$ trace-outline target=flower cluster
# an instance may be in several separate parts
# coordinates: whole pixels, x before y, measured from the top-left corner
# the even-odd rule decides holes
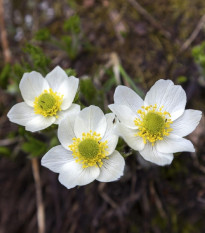
[[[59,180],[65,187],[70,188],[80,185],[85,185],[95,180],[103,182],[109,182],[117,180],[123,175],[125,165],[125,161],[122,155],[115,149],[117,145],[119,135],[133,149],[139,152],[144,159],[151,162],[162,166],[170,164],[173,159],[173,153],[185,151],[193,152],[194,148],[192,143],[183,137],[191,133],[197,126],[201,118],[202,112],[195,110],[185,110],[186,100],[186,95],[181,86],[175,85],[169,80],[158,80],[146,95],[144,101],[132,90],[125,86],[118,86],[115,91],[114,96],[114,103],[108,106],[113,113],[104,114],[98,106],[90,106],[80,110],[80,106],[73,103],[78,88],[79,80],[74,77],[68,77],[64,71],[58,66],[44,78],[38,72],[25,73],[20,83],[20,89],[24,102],[14,105],[8,113],[8,118],[13,122],[23,126],[29,131],[34,132],[45,129],[53,124],[58,124],[58,137],[61,145],[55,146],[44,155],[41,161],[42,165],[59,174]]]

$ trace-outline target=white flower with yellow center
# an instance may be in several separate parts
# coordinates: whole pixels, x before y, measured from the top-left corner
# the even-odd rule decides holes
[[[181,86],[172,84],[174,83],[170,80],[158,80],[147,94],[144,101],[132,90],[130,88],[123,86],[118,86],[115,91],[114,98],[114,104],[109,105],[109,107],[117,116],[120,121],[117,127],[117,132],[126,142],[131,148],[138,151],[144,158],[144,159],[159,165],[166,165],[171,163],[173,159],[173,153],[185,151],[191,152],[195,151],[192,143],[189,140],[182,138],[191,133],[197,126],[201,118],[202,112],[195,110],[185,110],[186,100],[186,95]]]
[[[10,121],[26,127],[26,130],[33,132],[41,130],[46,128],[53,124],[57,124],[66,116],[71,113],[80,111],[80,106],[76,104],[72,104],[78,88],[79,80],[72,76],[68,77],[64,70],[63,70],[58,66],[53,70],[47,74],[45,78],[39,73],[34,71],[29,73],[25,73],[22,78],[19,85],[20,89],[24,102],[19,103],[13,106],[9,112],[8,117]]]
[[[91,106],[84,109],[76,115],[72,114],[60,122],[58,132],[58,137],[61,143],[61,145],[54,147],[44,155],[41,161],[42,165],[59,174],[59,181],[69,189],[79,185],[85,185],[95,180],[103,182],[110,182],[119,179],[123,174],[125,163],[124,158],[115,149],[119,137],[114,132],[115,125],[113,122],[115,118],[114,114],[112,113],[104,115],[100,108],[95,106]]]

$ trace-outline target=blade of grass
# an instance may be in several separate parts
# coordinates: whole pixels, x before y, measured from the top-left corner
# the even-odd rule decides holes
[[[139,96],[143,98],[145,95],[143,91],[138,87],[137,87],[131,78],[126,72],[122,66],[120,64],[119,69],[120,67],[120,73],[122,76],[129,84]]]

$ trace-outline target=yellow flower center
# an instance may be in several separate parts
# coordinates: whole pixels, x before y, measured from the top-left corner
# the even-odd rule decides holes
[[[61,106],[63,98],[63,95],[60,96],[50,88],[48,92],[48,90],[44,90],[44,92],[39,96],[35,98],[34,105],[34,111],[36,114],[40,114],[44,116],[45,117],[52,116],[56,116],[54,117],[58,118],[57,114],[60,110],[61,112]]]
[[[93,134],[91,130],[89,133],[84,133],[82,134],[82,138],[73,138],[73,144],[69,146],[69,148],[73,153],[73,155],[76,160],[76,162],[82,164],[83,169],[84,168],[93,166],[97,166],[101,167],[103,164],[102,160],[108,158],[106,148],[108,148],[107,143],[107,141],[103,142],[99,141],[101,140],[100,134],[97,134],[95,131]]]
[[[139,132],[135,135],[142,137],[145,144],[148,141],[152,143],[152,146],[158,140],[163,140],[163,137],[169,135],[172,130],[169,125],[172,124],[170,112],[162,111],[163,107],[163,106],[157,110],[157,106],[156,103],[153,107],[152,105],[146,107],[142,106],[142,111],[141,109],[136,112],[140,115],[140,118],[136,118],[134,121],[135,125],[139,127],[138,128]]]

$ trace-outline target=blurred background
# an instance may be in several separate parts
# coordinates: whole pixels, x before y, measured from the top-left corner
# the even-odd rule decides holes
[[[187,107],[205,111],[205,0],[199,0],[118,0],[114,1],[106,0],[63,0],[59,1],[47,0],[0,0],[0,33],[1,37],[0,50],[0,233],[58,233],[116,233],[200,233],[205,232],[205,139],[204,116],[195,131],[188,137],[195,145],[196,153],[178,153],[170,166],[160,167],[144,161],[138,154],[132,151],[120,140],[117,148],[126,158],[125,174],[118,182],[108,183],[100,183],[96,181],[86,186],[68,190],[58,182],[58,175],[39,165],[40,158],[52,147],[59,144],[56,134],[56,127],[32,134],[15,124],[9,122],[6,115],[11,107],[22,100],[19,90],[19,82],[24,72],[35,70],[45,75],[57,65],[65,69],[68,75],[76,75],[80,80],[80,89],[75,102],[80,102],[82,106],[97,105],[105,112],[109,112],[107,105],[113,102],[113,93],[118,84],[128,85],[143,97],[156,80],[163,78],[170,79],[184,87],[188,97]],[[37,206],[45,209],[45,220],[41,215],[39,222],[45,226],[38,227],[37,215]]]

